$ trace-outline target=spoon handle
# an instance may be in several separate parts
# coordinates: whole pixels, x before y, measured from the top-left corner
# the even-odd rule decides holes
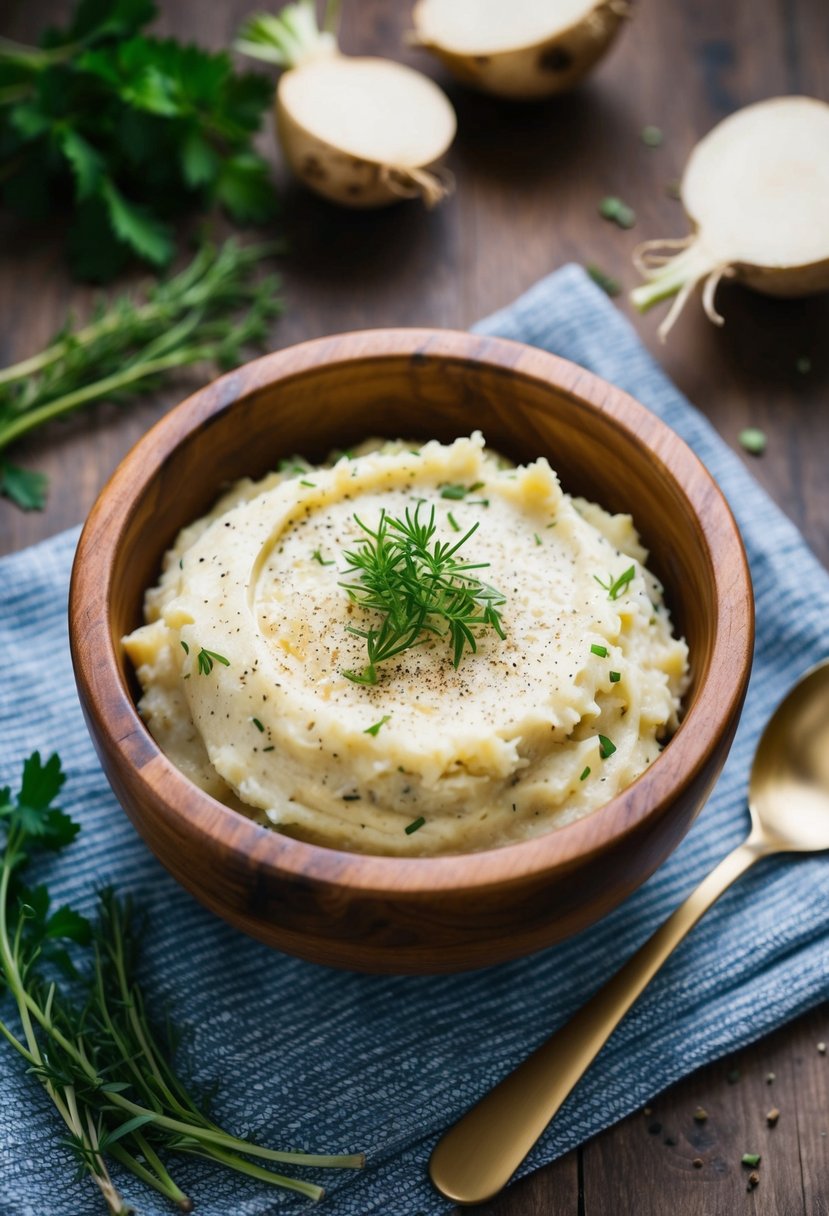
[[[671,953],[718,897],[767,851],[760,842],[750,838],[728,855],[607,983],[573,1017],[471,1108],[440,1140],[433,1151],[428,1169],[436,1189],[459,1204],[486,1202],[504,1187],[630,1007]]]

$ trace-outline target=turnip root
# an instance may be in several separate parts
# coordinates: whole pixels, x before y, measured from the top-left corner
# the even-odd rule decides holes
[[[353,57],[340,54],[332,25],[337,4],[328,3],[322,29],[317,22],[314,0],[299,0],[283,9],[278,16],[262,14],[250,18],[240,32],[235,49],[286,68],[276,90],[275,110],[278,135],[289,166],[308,187],[332,201],[352,207],[377,207],[408,197],[420,196],[429,207],[441,201],[451,190],[451,177],[439,165],[454,137],[457,124],[453,108],[440,88],[424,75],[404,65],[381,58]]]
[[[607,50],[630,7],[625,0],[418,0],[413,11],[414,33],[411,40],[434,52],[457,78],[468,85],[499,96],[519,100],[530,100],[548,96],[572,88]]]
[[[630,299],[642,311],[673,294],[677,296],[658,332],[663,341],[696,284],[704,282],[702,297],[705,313],[717,325],[724,323],[713,302],[717,286],[723,277],[733,278],[758,291],[775,296],[802,296],[829,289],[829,104],[809,98],[796,96],[775,98],[746,107],[723,120],[696,146],[687,164],[681,184],[681,200],[696,231],[683,239],[648,241],[640,245],[633,258],[648,282],[633,290]]]

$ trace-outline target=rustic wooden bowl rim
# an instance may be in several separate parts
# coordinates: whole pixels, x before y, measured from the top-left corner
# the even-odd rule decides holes
[[[256,868],[302,876],[323,886],[343,886],[370,894],[433,895],[443,891],[503,889],[607,850],[650,817],[665,813],[674,799],[696,779],[739,709],[751,663],[754,629],[751,581],[739,531],[723,495],[701,461],[669,427],[629,395],[569,361],[519,342],[458,331],[415,328],[360,331],[311,340],[257,359],[205,386],[166,414],[129,452],[103,489],[85,524],[75,557],[70,594],[70,637],[78,682],[125,765],[136,769],[149,801],[162,801],[173,819],[186,814],[188,833],[204,834],[244,863],[255,856]],[[110,629],[103,630],[104,654],[96,654],[94,682],[80,644],[84,623],[110,604],[116,558],[130,515],[161,463],[170,460],[192,431],[260,390],[314,371],[360,361],[433,359],[483,365],[497,372],[540,382],[571,401],[599,411],[638,445],[637,423],[647,431],[649,455],[690,502],[709,551],[717,618],[708,672],[727,670],[733,675],[729,686],[706,677],[671,743],[646,772],[607,804],[580,820],[537,838],[483,852],[432,858],[403,858],[347,853],[285,837],[253,823],[192,785],[160,751],[142,722],[121,671]]]

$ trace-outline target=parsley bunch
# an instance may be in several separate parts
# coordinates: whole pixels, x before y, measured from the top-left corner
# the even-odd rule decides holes
[[[168,264],[175,253],[171,221],[180,215],[219,204],[238,222],[262,222],[273,213],[275,199],[266,163],[252,149],[252,140],[272,99],[272,86],[265,76],[235,73],[229,56],[140,33],[157,14],[153,0],[80,0],[66,29],[45,31],[37,48],[0,39],[0,193],[4,205],[33,220],[71,211],[67,250],[74,275],[98,283],[112,279],[133,256],[160,268]]]
[[[60,850],[74,840],[79,827],[54,804],[65,779],[57,754],[44,763],[36,751],[24,763],[20,792],[14,797],[8,788],[0,790],[0,996],[16,1008],[18,1027],[0,1018],[0,1035],[27,1062],[27,1071],[41,1082],[69,1132],[65,1143],[77,1158],[79,1177],[90,1176],[99,1189],[111,1216],[129,1216],[132,1212],[110,1176],[106,1158],[113,1159],[186,1213],[193,1203],[174,1181],[163,1158],[171,1151],[209,1159],[248,1176],[317,1199],[323,1190],[314,1184],[273,1172],[257,1161],[317,1166],[359,1167],[363,1156],[321,1156],[267,1149],[227,1133],[204,1112],[169,1062],[176,1036],[168,1025],[164,1034],[157,1030],[135,973],[145,926],[128,899],[119,899],[111,888],[100,892],[98,918],[93,925],[66,904],[53,910],[46,885],[27,886],[23,873],[39,853]]]
[[[500,591],[478,579],[472,572],[487,567],[489,563],[471,563],[458,560],[457,553],[478,528],[477,522],[453,544],[436,540],[435,510],[433,505],[427,522],[420,521],[420,502],[413,515],[408,508],[402,521],[382,511],[377,527],[372,529],[355,515],[355,520],[364,533],[357,548],[346,553],[347,575],[357,575],[359,582],[341,582],[353,603],[385,614],[378,628],[362,629],[348,625],[347,631],[366,640],[368,665],[362,672],[346,671],[342,673],[356,684],[377,684],[376,665],[424,642],[431,636],[448,636],[451,643],[454,667],[458,667],[467,646],[473,654],[478,649],[473,627],[490,627],[502,640],[505,636],[499,611],[506,599]]]

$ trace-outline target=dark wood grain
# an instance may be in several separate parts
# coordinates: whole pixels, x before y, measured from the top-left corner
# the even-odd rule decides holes
[[[782,92],[802,92],[829,99],[829,20],[824,0],[637,0],[633,22],[579,93],[534,107],[502,105],[447,83],[461,123],[451,162],[460,186],[455,200],[431,215],[412,205],[373,215],[344,214],[287,185],[283,223],[292,244],[285,268],[288,315],[273,331],[277,347],[324,333],[380,324],[468,325],[567,260],[596,263],[631,288],[630,250],[641,237],[685,234],[681,209],[664,188],[678,177],[693,142],[732,108]],[[823,562],[829,564],[829,480],[825,470],[829,444],[829,297],[789,302],[768,300],[737,287],[724,287],[719,298],[727,325],[717,331],[690,305],[663,348],[655,338],[658,313],[633,320],[640,335],[673,378],[733,446],[743,425],[761,425],[770,438],[764,458],[741,457],[799,527]],[[802,1019],[741,1057],[741,1068],[756,1089],[752,1110],[763,1108],[764,1070],[791,1078],[791,1107],[774,1097],[783,1114],[775,1133],[776,1163],[751,1196],[739,1191],[728,1176],[674,1168],[673,1150],[643,1137],[641,1115],[627,1120],[586,1147],[580,1156],[581,1190],[575,1153],[480,1210],[491,1216],[625,1216],[630,1212],[708,1216],[745,1211],[761,1216],[824,1216],[829,1208],[829,1171],[826,1160],[829,1067],[813,1046],[829,1037],[826,1011]],[[18,455],[53,475],[47,512],[25,516],[0,500],[0,550],[19,548],[82,519],[119,458],[167,406],[181,397],[190,380],[126,413],[101,405],[80,421],[53,427],[21,448]],[[26,235],[3,226],[0,274],[0,361],[30,354],[62,323],[66,307],[87,307],[90,294],[70,284],[48,231]],[[399,36],[407,24],[405,0],[345,0],[345,43],[356,52],[393,53],[445,81],[444,71],[421,53],[401,48]],[[242,0],[209,6],[202,0],[165,0],[162,29],[223,46],[251,5]],[[743,1102],[719,1065],[673,1088],[667,1101],[686,1118],[699,1102],[722,1102],[722,1120],[739,1144]],[[1,32],[24,38],[68,7],[66,0],[5,0]],[[638,225],[626,233],[597,218],[596,203],[606,193],[620,194],[637,209]],[[666,132],[663,147],[649,150],[638,139],[641,126],[656,123]],[[801,356],[812,360],[808,374],[796,371]]]

